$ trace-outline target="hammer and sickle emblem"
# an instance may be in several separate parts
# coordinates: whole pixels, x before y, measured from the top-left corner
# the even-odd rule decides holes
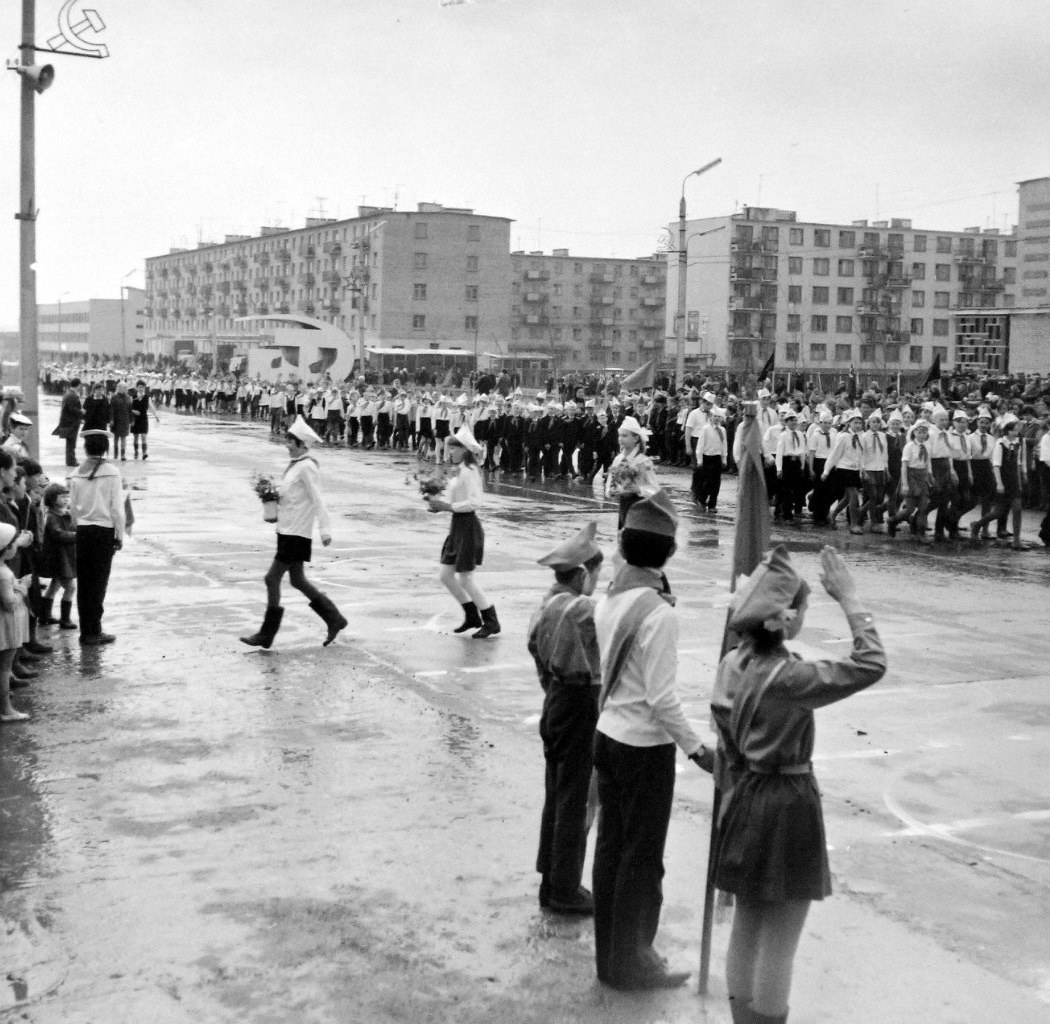
[[[109,53],[106,45],[84,39],[82,34],[89,31],[97,33],[105,29],[105,23],[95,9],[84,9],[82,18],[74,24],[72,20],[72,10],[79,0],[65,0],[58,16],[59,33],[47,40],[48,45],[56,51],[77,52],[101,58],[108,57]]]

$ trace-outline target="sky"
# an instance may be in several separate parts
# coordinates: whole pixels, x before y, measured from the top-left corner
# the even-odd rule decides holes
[[[429,200],[512,218],[511,247],[598,257],[638,257],[659,247],[663,226],[676,219],[684,175],[718,157],[723,163],[685,186],[689,218],[716,216],[753,204],[796,210],[803,221],[911,218],[917,228],[1012,227],[1017,217],[1016,181],[1050,175],[1046,54],[1050,49],[1050,6],[1043,0],[860,3],[853,0],[752,0],[748,4],[685,0],[76,0],[70,14],[94,8],[106,26],[83,37],[109,47],[105,61],[41,55],[57,69],[54,86],[36,99],[38,301],[117,297],[122,284],[143,286],[145,257],[269,225],[301,226],[306,216],[351,217],[360,202],[409,209]],[[0,190],[10,215],[18,209],[19,88],[15,73],[0,81]],[[18,222],[8,214],[0,247],[0,329],[18,323]],[[16,57],[22,0],[0,4],[0,39]],[[37,44],[56,34],[62,0],[36,0]]]

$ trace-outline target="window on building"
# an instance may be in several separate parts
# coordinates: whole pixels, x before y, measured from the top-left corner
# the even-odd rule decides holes
[[[948,308],[950,304],[950,293],[946,291],[938,291],[934,293],[934,308]]]
[[[413,269],[420,270],[425,270],[427,265],[427,254],[423,252],[415,252],[413,259]]]
[[[579,275],[583,273],[583,265],[579,262],[575,262],[573,266],[574,268],[574,274]]]
[[[789,245],[800,245],[804,244],[804,229],[799,227],[789,228]]]
[[[851,334],[853,330],[853,316],[836,316],[836,333],[843,334]]]
[[[843,277],[853,277],[855,272],[855,261],[852,259],[840,259],[838,262],[838,276]]]
[[[925,308],[925,292],[921,291],[911,291],[911,306],[914,308]]]
[[[814,286],[812,290],[812,300],[813,304],[827,304],[829,301],[829,288],[826,286]]]
[[[427,285],[424,283],[417,283],[413,285],[413,300],[425,300],[427,297]]]
[[[826,361],[826,345],[822,343],[813,343],[809,345],[810,361]]]
[[[901,347],[899,343],[887,342],[884,347],[884,359],[887,364],[896,364],[900,362],[900,353]]]
[[[1004,244],[1004,257],[1016,257],[1017,253],[1017,245],[1016,241],[1006,241]]]
[[[951,279],[951,264],[935,264],[935,280],[943,282],[949,282]]]
[[[838,238],[839,248],[845,248],[850,249],[856,247],[856,232],[849,230],[840,230]]]
[[[910,323],[910,332],[912,335],[921,336],[924,332],[924,321],[920,318],[911,318]]]
[[[912,264],[912,278],[916,280],[926,280],[926,264],[916,262]]]
[[[934,336],[947,336],[949,332],[949,321],[945,319],[934,319],[932,332]]]
[[[1003,270],[1003,284],[1014,284],[1016,281],[1016,268],[1012,267],[1005,267]]]
[[[813,263],[813,272],[814,276],[829,276],[830,270],[830,260],[827,258],[814,258]]]
[[[787,332],[796,333],[801,330],[801,315],[797,313],[788,313],[787,318]]]
[[[814,333],[827,333],[827,315],[812,315],[810,322],[810,330]]]
[[[861,363],[870,363],[875,361],[877,353],[877,343],[867,342],[860,345],[860,359]]]
[[[1009,308],[1015,306],[1015,295],[1012,293],[1004,293],[1002,298],[1003,306]]]
[[[880,243],[880,237],[878,231],[866,231],[863,235],[863,245],[866,247],[878,247]]]
[[[904,245],[904,236],[900,233],[889,233],[887,244],[889,250],[899,251],[903,249]]]
[[[831,243],[831,233],[830,229],[814,229],[814,247],[830,247]]]
[[[578,341],[582,340],[583,334],[582,328],[578,327],[574,327],[572,330],[572,336],[574,341]]]
[[[916,346],[909,346],[909,362],[913,364],[921,364],[923,361],[923,350],[922,346]]]
[[[851,362],[853,350],[851,344],[835,344],[835,360],[839,362]]]
[[[469,272],[476,272],[479,268],[479,257],[470,254],[466,259],[466,270]]]
[[[952,238],[945,236],[937,236],[936,241],[936,253],[950,253],[952,250]]]
[[[471,332],[477,331],[478,327],[478,317],[475,315],[466,315],[464,322],[464,327],[466,331]]]
[[[802,302],[802,285],[788,285],[788,304],[798,304]]]
[[[927,251],[927,236],[918,234],[913,236],[913,251],[918,252],[923,252]]]
[[[414,239],[428,239],[427,222],[417,221],[414,225]]]
[[[582,296],[582,285],[576,284],[573,288],[573,294],[577,297]]]
[[[788,262],[788,266],[789,274],[802,274],[803,270],[803,262],[802,257],[789,257]]]
[[[841,305],[851,305],[854,301],[854,289],[850,287],[839,287],[837,290],[837,303]]]
[[[480,225],[474,224],[467,226],[467,241],[480,241]]]
[[[948,357],[948,350],[947,346],[933,346],[931,353],[931,360],[940,357],[942,364],[946,362]]]
[[[478,285],[465,285],[465,299],[469,302],[478,302]]]
[[[412,317],[412,326],[414,330],[421,330],[425,329],[426,316],[422,314],[414,314]]]
[[[793,364],[797,364],[799,357],[800,344],[797,342],[787,342],[785,345],[785,356],[788,362]]]

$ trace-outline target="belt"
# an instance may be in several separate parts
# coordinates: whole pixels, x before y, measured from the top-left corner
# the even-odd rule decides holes
[[[753,762],[747,762],[747,770],[751,773],[764,776],[787,775],[795,776],[812,774],[812,766],[809,762],[801,764],[776,766],[766,766]]]

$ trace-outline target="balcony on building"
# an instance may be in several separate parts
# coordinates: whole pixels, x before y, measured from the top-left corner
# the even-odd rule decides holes
[[[340,285],[342,282],[342,275],[337,271],[332,270],[322,273],[322,280],[333,285]]]
[[[340,303],[336,301],[330,301],[323,306],[324,310],[332,314],[338,314],[341,308]]]
[[[269,307],[267,303],[264,302],[256,304],[255,311],[258,315],[265,315],[269,313]]]
[[[860,259],[888,259],[890,255],[888,250],[876,245],[863,245],[857,248],[856,257]]]
[[[233,282],[233,288],[238,291],[242,293],[246,291],[247,287],[247,283],[241,279],[237,281]]]
[[[660,281],[660,277],[655,274],[644,274],[641,278],[642,285],[649,286],[657,285]]]
[[[311,316],[315,311],[315,305],[313,301],[305,300],[307,301],[300,302],[298,306],[298,310]]]
[[[591,283],[597,285],[610,284],[615,282],[615,275],[612,273],[605,272],[603,273],[592,273],[590,276]]]
[[[292,257],[292,254],[290,250],[286,248],[282,248],[276,252],[277,257],[282,263],[286,263],[290,261]]]
[[[286,303],[280,303],[275,306],[275,313],[286,314],[290,313],[290,306]]]
[[[532,281],[541,280],[548,280],[550,276],[549,272],[547,271],[535,269],[530,269],[526,271],[524,276],[526,280]]]
[[[205,261],[203,265],[203,269],[204,273],[209,275],[213,273],[214,267],[213,263],[210,261]]]
[[[645,307],[652,308],[663,305],[663,301],[661,298],[654,296],[643,296],[640,301],[640,304]]]
[[[613,317],[607,316],[602,317],[594,317],[590,319],[589,326],[593,328],[597,328],[612,327],[615,321]]]
[[[222,281],[217,283],[216,288],[219,293],[224,294],[229,294],[231,287],[231,282],[227,281]]]
[[[289,282],[287,278],[282,276],[283,277],[277,277],[273,279],[273,287],[281,291],[287,291],[289,287]]]
[[[368,251],[371,247],[370,239],[367,236],[356,240],[351,243],[351,248],[360,251]],[[313,255],[312,250],[308,255]]]
[[[233,307],[234,311],[234,315],[239,317],[246,316],[248,311],[247,303],[239,303]]]
[[[314,273],[303,273],[299,275],[299,281],[304,285],[308,287],[314,287],[316,280]]]
[[[247,260],[242,256],[235,256],[232,262],[234,267],[238,269],[245,269],[247,266]]]
[[[268,252],[263,251],[255,254],[255,261],[257,265],[266,266],[270,264],[270,257]]]
[[[342,252],[342,248],[340,242],[330,241],[323,244],[323,253],[333,258],[339,257]]]
[[[537,292],[528,292],[523,295],[523,301],[531,303],[539,303],[545,301],[546,297],[544,294]]]

